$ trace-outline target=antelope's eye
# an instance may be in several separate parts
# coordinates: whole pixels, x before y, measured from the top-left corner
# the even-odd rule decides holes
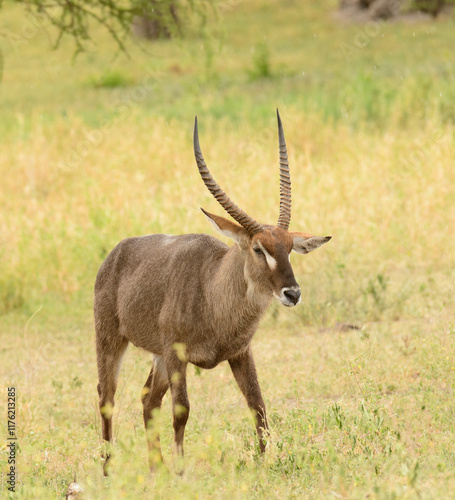
[[[254,251],[258,256],[263,255],[264,255],[262,251],[259,247],[254,247],[253,249]]]

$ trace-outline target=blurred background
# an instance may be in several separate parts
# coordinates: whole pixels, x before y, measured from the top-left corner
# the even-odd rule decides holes
[[[19,395],[19,498],[61,498],[75,473],[91,498],[170,496],[193,498],[255,497],[262,498],[365,498],[445,498],[454,486],[453,390],[455,379],[454,322],[455,200],[454,137],[455,103],[454,15],[453,1],[371,1],[225,0],[123,2],[47,1],[2,2],[0,13],[1,80],[0,85],[0,303],[2,387],[16,385]],[[303,303],[292,312],[273,304],[256,334],[254,350],[273,429],[269,453],[262,463],[257,454],[252,423],[227,367],[191,374],[189,383],[192,412],[188,426],[187,472],[181,481],[165,472],[149,477],[139,394],[151,364],[148,355],[131,348],[121,373],[116,420],[116,473],[106,482],[102,479],[92,311],[93,286],[97,270],[111,249],[123,238],[150,233],[212,232],[199,207],[224,215],[199,178],[192,150],[192,127],[197,114],[202,150],[213,176],[235,202],[260,222],[275,223],[278,216],[278,145],[275,108],[280,109],[290,157],[293,204],[291,230],[334,236],[330,243],[311,255],[291,257]],[[165,401],[162,420],[164,454],[171,451],[170,404]]]

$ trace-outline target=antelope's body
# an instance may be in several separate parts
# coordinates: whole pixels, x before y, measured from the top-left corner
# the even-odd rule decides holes
[[[95,287],[95,316],[105,318],[108,310],[111,317],[118,319],[117,335],[137,346],[162,357],[176,343],[185,344],[186,357],[188,361],[202,368],[212,368],[221,362],[237,355],[249,345],[260,316],[268,304],[270,298],[248,292],[248,285],[244,278],[244,260],[238,247],[229,247],[216,238],[201,234],[174,236],[158,234],[126,239],[117,245],[100,268]],[[113,268],[119,269],[117,273],[112,273]],[[102,322],[97,328],[104,328]]]
[[[129,238],[120,242],[108,256],[98,272],[95,287],[95,323],[99,381],[98,388],[103,427],[103,439],[112,440],[112,410],[121,360],[129,342],[154,354],[153,364],[142,395],[145,427],[149,426],[153,410],[159,408],[164,395],[170,387],[173,401],[175,440],[178,453],[183,454],[183,435],[189,412],[189,403],[186,388],[186,368],[188,363],[210,369],[227,360],[252,412],[255,416],[261,451],[265,450],[264,434],[267,430],[267,419],[250,346],[258,322],[274,295],[283,305],[290,307],[300,303],[300,289],[295,279],[289,258],[290,252],[308,253],[331,238],[288,232],[290,217],[290,181],[286,149],[280,120],[278,114],[280,141],[280,216],[276,227],[259,224],[235,205],[215,182],[207,168],[200,152],[196,121],[194,140],[195,155],[199,170],[207,187],[221,205],[239,224],[202,210],[217,230],[235,240],[236,244],[230,247],[213,237],[201,233],[176,236],[160,234]],[[147,434],[151,467],[160,459],[159,438]]]

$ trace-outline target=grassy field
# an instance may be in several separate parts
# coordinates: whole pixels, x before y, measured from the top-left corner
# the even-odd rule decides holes
[[[0,87],[0,336],[0,408],[6,408],[7,387],[15,386],[18,397],[18,487],[12,498],[62,498],[75,473],[88,498],[379,498],[451,498],[455,487],[454,389],[455,385],[455,166],[454,162],[455,66],[453,59],[453,19],[417,24],[340,25],[332,16],[337,2],[254,2],[223,3],[220,18],[197,36],[191,28],[185,41],[161,41],[149,46],[129,44],[130,58],[116,52],[112,41],[100,30],[97,44],[71,63],[72,45],[66,40],[58,51],[49,50],[53,30],[26,17],[22,9],[7,2],[1,12],[3,78]],[[262,222],[275,223],[278,213],[278,156],[275,109],[280,108],[290,155],[293,190],[292,229],[333,236],[332,241],[314,254],[291,257],[302,292],[302,305],[292,311],[273,305],[259,327],[253,346],[272,429],[268,453],[260,457],[252,420],[226,363],[210,371],[189,370],[188,390],[192,406],[186,437],[186,473],[180,478],[163,467],[153,477],[148,471],[140,392],[150,367],[150,355],[130,346],[121,369],[114,420],[115,443],[111,477],[103,479],[92,307],[93,285],[97,269],[113,246],[124,237],[150,233],[213,232],[198,207],[222,213],[199,179],[192,151],[193,115],[198,114],[202,149],[214,176],[238,204]],[[167,394],[160,417],[165,460],[172,465],[171,404]],[[6,499],[6,411],[2,410],[0,463],[2,495]]]

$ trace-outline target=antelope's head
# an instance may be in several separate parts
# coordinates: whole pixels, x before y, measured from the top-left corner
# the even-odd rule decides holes
[[[301,295],[300,288],[295,279],[290,260],[290,253],[294,251],[302,254],[306,254],[316,249],[331,239],[331,236],[322,237],[300,232],[292,232],[288,230],[291,216],[291,184],[287,152],[281,120],[277,109],[279,141],[280,169],[280,204],[279,217],[276,226],[266,225],[259,223],[234,204],[213,178],[208,169],[203,158],[199,143],[197,120],[195,118],[194,137],[194,152],[200,174],[207,188],[224,209],[237,223],[220,216],[212,214],[202,209],[204,213],[217,230],[226,236],[235,240],[245,256],[245,276],[258,292],[269,296],[273,294],[282,304],[288,307],[293,307],[299,303]]]

